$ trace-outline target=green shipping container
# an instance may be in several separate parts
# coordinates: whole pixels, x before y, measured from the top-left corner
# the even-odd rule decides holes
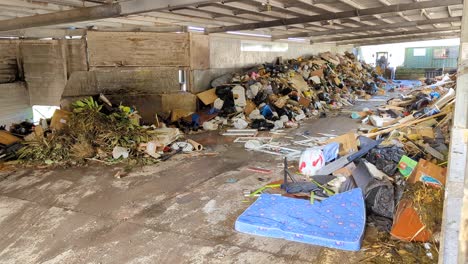
[[[424,69],[451,68],[457,68],[458,59],[459,53],[459,46],[443,46],[439,47],[432,47],[410,48],[406,48],[405,53],[405,61],[404,66],[405,68]]]

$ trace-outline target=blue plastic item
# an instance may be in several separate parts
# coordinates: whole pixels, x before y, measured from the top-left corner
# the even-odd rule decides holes
[[[329,162],[335,160],[338,156],[340,145],[340,144],[336,142],[332,142],[323,147],[322,151],[325,159],[325,162]]]
[[[435,100],[433,99],[439,99],[440,97],[440,93],[436,92],[432,92],[430,93],[431,99]]]
[[[263,194],[236,220],[235,229],[240,232],[249,234],[282,239],[344,250],[357,251],[360,249],[365,227],[366,216],[364,199],[361,188],[357,188],[347,192],[335,195],[321,202],[310,203],[310,201],[267,194]]]
[[[273,116],[273,112],[270,106],[269,105],[265,105],[261,110],[261,115],[268,119],[272,117]]]

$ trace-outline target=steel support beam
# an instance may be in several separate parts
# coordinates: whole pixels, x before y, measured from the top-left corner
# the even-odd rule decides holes
[[[410,21],[392,24],[388,24],[376,26],[370,26],[351,28],[336,30],[309,32],[300,33],[289,35],[283,35],[273,36],[272,39],[275,40],[291,38],[303,38],[317,36],[323,36],[341,34],[360,32],[382,30],[386,29],[399,28],[412,27],[424,25],[429,25],[442,23],[446,23],[457,22],[461,21],[461,17],[450,17],[452,18],[447,18],[427,20]]]
[[[333,13],[328,13],[319,15],[299,17],[290,19],[283,19],[263,22],[251,23],[239,25],[222,27],[210,28],[206,30],[206,33],[216,33],[229,31],[250,30],[279,26],[299,24],[347,18],[382,14],[387,13],[395,13],[412,10],[416,10],[428,8],[441,7],[446,7],[452,5],[462,4],[464,0],[446,0],[442,1],[436,0],[438,1],[427,1],[414,3],[393,5],[382,7],[363,9],[357,9],[348,11]]]
[[[315,39],[311,40],[311,44],[327,42],[347,41],[354,40],[371,39],[386,37],[407,36],[428,33],[444,32],[457,31],[461,29],[460,27],[444,27],[446,28],[429,29],[406,31],[392,32],[379,34],[359,35],[352,36],[346,37],[339,37],[329,38]]]
[[[4,20],[0,20],[0,31],[5,31],[29,28],[62,24],[109,18],[154,11],[161,11],[176,8],[216,2],[220,2],[221,0],[202,1],[198,0],[165,0],[161,1],[145,0],[133,0],[125,2],[94,6],[90,7],[80,8],[64,11],[50,13]]]

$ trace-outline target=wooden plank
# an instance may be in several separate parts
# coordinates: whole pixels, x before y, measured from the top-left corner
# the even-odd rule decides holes
[[[190,66],[189,47],[190,47],[189,38],[189,34],[141,32],[88,32],[88,43],[89,65],[92,66],[139,66],[143,67],[160,66]]]

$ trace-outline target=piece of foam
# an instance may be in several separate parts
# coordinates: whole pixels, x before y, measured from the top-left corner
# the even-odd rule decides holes
[[[344,250],[357,251],[360,249],[365,227],[366,216],[364,199],[360,187],[347,192],[337,194],[325,200],[311,204],[310,201],[267,194],[263,194],[242,214],[238,218],[235,224],[235,229],[240,232],[250,234],[268,237],[281,238],[288,240]]]

